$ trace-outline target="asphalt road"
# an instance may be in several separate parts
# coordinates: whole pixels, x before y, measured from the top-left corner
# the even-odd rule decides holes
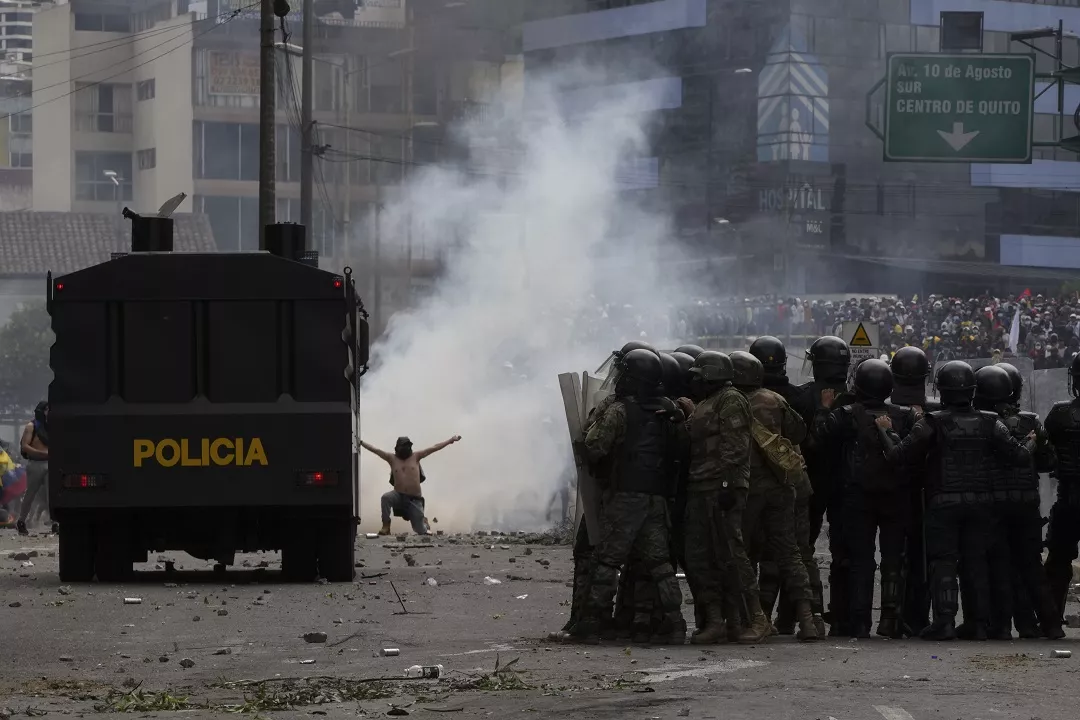
[[[544,637],[565,622],[569,602],[570,550],[566,546],[524,545],[521,538],[437,537],[433,546],[402,548],[395,539],[359,540],[362,578],[351,584],[281,584],[276,553],[241,558],[249,567],[215,578],[207,564],[173,552],[179,572],[169,576],[150,562],[134,583],[62,586],[57,578],[55,536],[22,537],[0,534],[0,606],[3,647],[0,651],[0,709],[14,717],[63,714],[84,717],[127,710],[145,718],[212,717],[348,717],[396,714],[461,718],[513,717],[782,719],[859,720],[1075,720],[1080,686],[1080,630],[1070,630],[1068,640],[938,644],[880,639],[803,644],[779,637],[759,646],[668,647],[570,646],[547,643]],[[442,664],[447,672],[439,681],[400,679],[406,666]],[[1078,657],[1053,659],[1052,649],[1072,649]],[[306,642],[305,633],[326,633],[326,642]],[[379,655],[388,646],[401,650],[397,658]],[[37,554],[29,559],[12,559],[16,553]],[[407,545],[429,544],[411,536]]]

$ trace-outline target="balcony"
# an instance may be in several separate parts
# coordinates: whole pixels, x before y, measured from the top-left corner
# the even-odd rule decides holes
[[[131,133],[133,128],[133,118],[132,114],[96,113],[91,114],[83,113],[77,113],[75,119],[75,130],[79,132],[124,133]]]

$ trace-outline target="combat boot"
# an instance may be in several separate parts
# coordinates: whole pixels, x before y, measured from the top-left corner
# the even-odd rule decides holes
[[[770,623],[761,608],[759,600],[756,595],[751,594],[747,599],[747,610],[750,615],[750,627],[744,629],[739,638],[739,643],[744,644],[755,644],[763,642],[768,636]]]
[[[632,644],[639,645],[643,645],[651,643],[654,634],[651,627],[648,625],[635,624],[632,628],[632,632],[630,640]]]
[[[937,616],[932,624],[923,629],[920,633],[920,638],[924,640],[939,641],[948,641],[955,640],[957,636],[954,620],[951,616]]]
[[[679,614],[678,618],[666,618],[651,638],[651,644],[658,645],[675,645],[680,646],[685,644],[687,626],[685,621]]]
[[[582,644],[596,645],[600,644],[600,623],[592,619],[584,619],[577,622],[563,638],[563,642]]]
[[[789,601],[787,593],[783,591],[780,594],[775,625],[776,633],[782,635],[791,635],[795,633],[796,616],[795,609],[795,605]]]
[[[697,645],[714,644],[726,642],[728,629],[723,617],[723,606],[719,603],[709,603],[705,608],[705,614],[706,622],[704,627],[699,629],[691,638],[691,644]]]
[[[827,628],[822,614],[815,612],[813,616],[814,624],[819,638],[823,638],[827,636]]]
[[[802,642],[812,642],[818,639],[817,629],[814,622],[814,616],[809,602],[804,600],[797,603],[796,612],[798,620],[799,628],[797,639]]]
[[[1044,589],[1040,594],[1040,603],[1039,622],[1043,635],[1052,640],[1058,640],[1065,637],[1065,632],[1062,626],[1061,618],[1056,611],[1056,605],[1051,595]]]
[[[891,638],[899,638],[903,635],[898,618],[898,610],[901,600],[902,577],[899,572],[891,571],[882,574],[881,583],[881,610],[879,622],[876,631],[876,635]]]
[[[390,526],[390,522],[384,522],[381,529],[377,534],[383,536],[387,536],[391,534]]]

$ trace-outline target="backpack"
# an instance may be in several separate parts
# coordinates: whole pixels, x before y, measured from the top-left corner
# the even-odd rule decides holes
[[[875,423],[876,414],[869,412],[860,402],[850,406],[852,415],[856,424],[856,430],[851,459],[851,481],[868,491],[887,491],[895,488],[895,472],[893,467],[887,460],[884,453],[884,447]],[[887,411],[879,414],[887,415]]]

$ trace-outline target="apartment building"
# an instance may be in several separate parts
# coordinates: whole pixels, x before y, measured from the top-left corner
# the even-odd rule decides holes
[[[1080,268],[1080,165],[1074,152],[1038,147],[1031,165],[885,163],[881,142],[867,126],[867,94],[884,75],[888,52],[939,52],[941,11],[983,12],[983,47],[986,52],[1032,52],[1009,38],[1011,32],[1064,25],[1063,62],[1078,65],[1079,0],[563,0],[538,0],[528,5],[523,31],[526,77],[573,62],[600,64],[609,70],[608,84],[627,84],[652,101],[652,157],[635,159],[633,186],[624,190],[672,215],[681,242],[722,264],[738,263],[724,278],[738,280],[738,292],[770,290],[799,294],[816,291],[869,290],[925,284],[930,292],[953,282],[1005,288],[1033,280],[1058,283],[1062,268]],[[1035,140],[1055,140],[1056,94],[1051,92],[1035,101]],[[1067,87],[1066,115],[1080,104],[1080,87]],[[1037,54],[1037,72],[1057,69],[1049,54]],[[881,123],[881,97],[871,98],[869,120]],[[604,87],[575,89],[576,96],[602,95]],[[1041,38],[1037,47],[1054,54],[1054,39]]]
[[[34,24],[35,173],[33,203],[35,210],[113,212],[120,203],[147,212],[181,191],[190,197],[180,209],[208,215],[220,250],[255,249],[258,241],[259,97],[259,43],[257,8],[242,0],[130,0],[125,3],[73,0],[37,15]],[[421,0],[366,0],[360,3],[318,3],[313,85],[317,151],[314,220],[308,236],[324,256],[343,255],[347,244],[367,245],[373,205],[392,196],[411,165],[437,157],[446,127],[468,99],[456,91],[477,63],[501,63],[506,54],[497,33],[469,25],[470,2],[450,3]],[[277,221],[300,221],[299,59],[279,55],[276,141]],[[301,5],[295,0],[285,23],[292,45],[302,43]],[[414,254],[423,266],[423,251],[419,244]]]

